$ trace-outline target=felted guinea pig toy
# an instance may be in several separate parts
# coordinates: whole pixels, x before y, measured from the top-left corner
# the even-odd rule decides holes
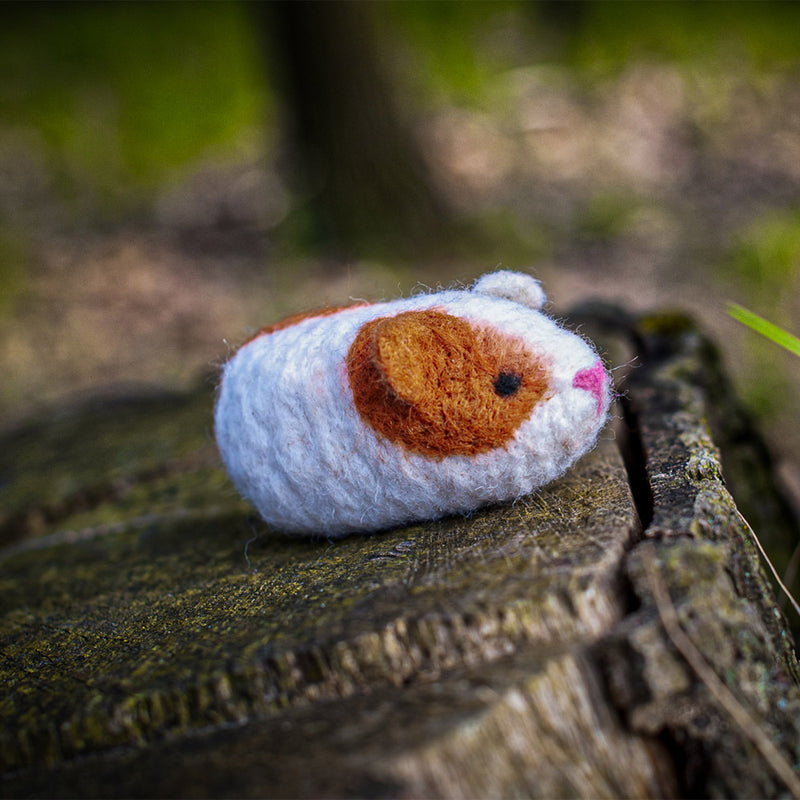
[[[468,512],[491,503],[513,500],[555,479],[593,446],[606,418],[610,401],[609,378],[594,349],[580,337],[563,329],[540,311],[546,299],[537,280],[525,274],[501,270],[481,277],[470,289],[438,292],[394,301],[335,308],[294,316],[265,328],[244,344],[224,367],[215,413],[216,439],[234,485],[276,531],[332,537]]]

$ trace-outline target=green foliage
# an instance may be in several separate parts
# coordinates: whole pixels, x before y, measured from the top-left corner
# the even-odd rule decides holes
[[[504,70],[518,66],[556,61],[576,70],[576,77],[591,81],[618,73],[636,61],[675,61],[691,69],[710,66],[717,70],[734,60],[741,65],[742,60],[755,69],[795,68],[800,58],[800,3],[772,2],[698,2],[694,0],[601,0],[572,2],[568,0],[508,0],[461,2],[454,0],[393,0],[377,5],[384,22],[401,34],[405,50],[405,72],[412,63],[416,71],[411,75],[426,93],[453,101],[479,105],[488,99],[493,78]]]
[[[64,3],[6,4],[0,29],[0,72],[3,76],[0,111],[4,124],[34,130],[48,145],[53,168],[67,185],[87,183],[104,194],[157,185],[173,171],[214,149],[233,146],[249,128],[263,131],[271,112],[267,65],[250,6],[239,3]],[[396,54],[398,70],[420,97],[479,104],[490,101],[493,78],[509,68],[556,59],[588,76],[623,67],[633,57],[703,60],[733,52],[764,64],[797,63],[800,4],[779,3],[613,2],[524,2],[520,0],[422,2],[418,0],[393,0],[373,6],[383,33],[394,38],[385,52]]]
[[[486,39],[492,28],[500,25],[504,15],[514,15],[518,26],[524,21],[521,15],[525,5],[517,0],[476,0],[464,3],[459,0],[393,0],[389,3],[377,5],[379,17],[388,31],[398,35],[409,58],[404,58],[397,71],[405,73],[405,78],[427,96],[447,98],[450,102],[479,104],[485,98],[492,79],[499,69],[511,66],[513,57],[501,48],[486,47]]]
[[[792,301],[791,290],[800,267],[800,213],[792,210],[774,209],[762,214],[741,231],[729,253],[725,265],[752,299],[762,305],[772,306],[770,314],[775,320],[787,316],[786,301]],[[748,405],[763,419],[773,419],[785,412],[787,394],[792,391],[783,366],[776,358],[775,343],[794,354],[800,356],[800,340],[778,325],[736,304],[731,304],[727,311],[732,317],[760,334],[764,339],[751,337],[743,344],[742,352],[746,365],[747,383],[743,391]]]
[[[796,355],[800,356],[800,340],[785,330],[737,304],[730,304],[727,311],[732,317],[768,339]]]
[[[698,2],[694,0],[652,0],[646,3],[633,0],[602,1],[581,3],[580,25],[566,39],[566,57],[579,67],[595,74],[616,72],[634,60],[668,60],[694,65],[745,58],[758,68],[796,65],[800,50],[800,42],[796,33],[800,25],[800,4],[780,2]]]
[[[730,255],[730,265],[735,275],[751,290],[761,290],[774,297],[785,289],[800,269],[800,210],[773,209],[757,218],[740,233]]]
[[[761,419],[774,418],[784,412],[786,407],[785,398],[792,389],[785,373],[775,362],[773,345],[776,344],[796,355],[800,356],[800,340],[782,328],[738,304],[728,304],[728,314],[765,338],[749,341],[743,349],[744,356],[747,361],[747,370],[748,380],[744,389],[745,401]]]
[[[235,3],[101,4],[34,4],[7,7],[0,35],[0,71],[4,76],[4,90],[0,97],[0,114],[5,124],[36,130],[48,147],[53,166],[68,183],[86,181],[101,193],[118,192],[120,188],[155,185],[173,170],[214,148],[230,145],[249,127],[263,123],[265,99],[262,65],[246,7]]]

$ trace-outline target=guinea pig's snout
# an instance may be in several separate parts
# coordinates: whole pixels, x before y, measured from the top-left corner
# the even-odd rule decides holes
[[[596,400],[596,407],[598,415],[602,413],[607,392],[609,379],[601,361],[598,359],[592,367],[580,370],[574,375],[573,379],[572,386],[576,388],[585,390],[591,393]]]

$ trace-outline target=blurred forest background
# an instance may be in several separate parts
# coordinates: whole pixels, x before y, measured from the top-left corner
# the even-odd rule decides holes
[[[544,282],[556,314],[591,296],[618,301],[633,311],[677,306],[697,316],[721,343],[740,392],[764,424],[786,480],[800,491],[800,363],[727,317],[726,303],[735,300],[798,334],[800,246],[800,3],[760,2],[426,2],[387,0],[373,3],[7,3],[0,6],[0,409],[5,425],[103,387],[136,384],[190,386],[253,330],[288,313],[356,298],[387,299],[427,286],[468,281],[497,265],[530,271]]]

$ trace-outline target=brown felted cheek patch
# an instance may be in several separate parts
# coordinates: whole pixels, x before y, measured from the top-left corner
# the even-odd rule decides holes
[[[489,328],[475,327],[463,319],[436,310],[403,313],[370,321],[361,327],[347,355],[348,377],[356,408],[364,421],[378,433],[413,452],[435,457],[451,455],[473,455],[499,447],[510,441],[519,426],[548,392],[548,374],[544,363],[519,339]]]
[[[266,335],[291,327],[307,319],[313,318],[330,316],[346,309],[360,307],[370,305],[370,303],[363,302],[347,305],[328,307],[311,311],[297,313],[289,316],[277,322],[264,326],[242,343],[242,347],[260,337]]]

